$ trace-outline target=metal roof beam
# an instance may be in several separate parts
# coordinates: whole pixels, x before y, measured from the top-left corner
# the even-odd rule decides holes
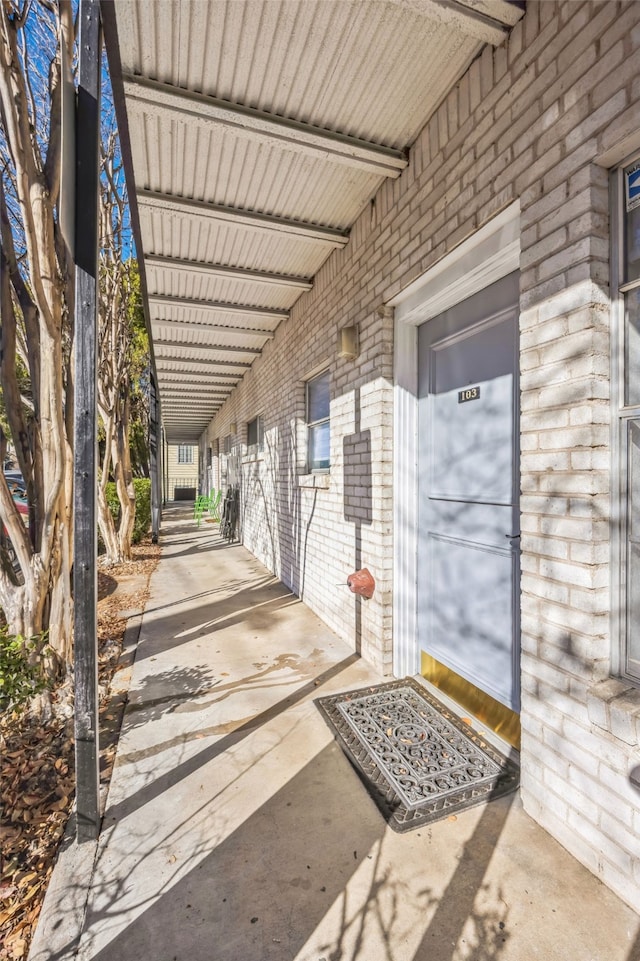
[[[505,12],[511,4],[504,4],[505,20],[495,18],[474,7],[468,5],[462,0],[412,0],[412,7],[417,10],[422,11],[425,17],[448,26],[457,28],[460,32],[481,42],[496,46],[502,44],[508,35],[511,27],[506,25],[505,21],[511,25],[523,16],[523,10],[515,7],[518,14],[513,21],[514,14]],[[403,4],[406,0],[391,0],[395,3]]]
[[[209,400],[226,400],[230,392],[222,393],[218,390],[207,390],[205,386],[192,390],[187,387],[175,387],[167,389],[165,386],[159,389],[163,397],[177,397],[181,399],[185,397],[194,397],[200,399],[205,397]]]
[[[202,404],[191,404],[187,406],[176,406],[170,405],[170,409],[169,414],[173,413],[178,414],[188,415],[190,418],[209,421],[213,416],[214,412],[220,409],[221,404]]]
[[[198,411],[194,412],[191,408],[176,408],[173,413],[173,416],[170,415],[164,419],[166,423],[183,423],[187,422],[192,430],[201,432],[205,428],[219,408],[218,406],[205,411]]]
[[[164,383],[170,386],[181,383],[190,386],[198,387],[209,382],[197,379],[195,380],[190,379],[188,375],[186,375],[180,380],[168,380],[170,381],[159,380],[159,385],[160,389]],[[212,386],[213,386],[231,393],[237,384],[233,383],[226,384],[220,383],[213,383]]]
[[[201,387],[205,387],[224,390],[226,397],[234,388],[236,384],[213,381],[202,376],[201,377],[185,374],[178,374],[171,378],[164,376],[159,380],[159,386],[161,390],[176,385],[186,385],[186,389],[193,388],[197,389]]]
[[[212,376],[220,380],[233,381],[235,386],[242,378],[244,374],[217,371],[211,374],[206,370],[196,371],[185,371],[180,368],[177,369],[173,366],[167,366],[167,363],[178,363],[181,365],[192,365],[209,367],[213,364],[211,361],[200,359],[191,360],[180,358],[161,357],[156,364],[156,370],[159,376],[166,374],[181,375],[187,377],[208,377]],[[160,361],[165,361],[165,363],[160,363]]]
[[[267,339],[272,339],[275,335],[275,331],[271,330],[245,327],[238,327],[221,324],[200,324],[189,322],[184,322],[174,319],[152,318],[152,327],[169,327],[177,331],[210,332],[221,332],[234,335],[260,337]]]
[[[219,301],[205,301],[197,299],[158,294],[149,294],[148,299],[149,305],[183,308],[192,308],[201,310],[205,312],[222,313],[233,313],[248,317],[253,317],[257,319],[267,319],[279,321],[288,317],[290,312],[286,309],[253,307],[249,305],[228,303]],[[159,318],[152,317],[152,321],[161,322]],[[265,332],[272,337],[274,332]]]
[[[240,368],[244,370],[248,369],[252,366],[252,362],[245,362],[225,360],[216,360],[197,358],[188,358],[176,357],[175,354],[168,355],[156,354],[156,358],[172,361],[181,365],[206,365],[210,367],[229,367]],[[160,349],[166,345],[166,342],[160,342],[157,341],[153,343],[155,349]],[[215,376],[225,376],[217,371]],[[189,345],[179,344],[180,347],[188,347]],[[239,374],[238,377],[241,378],[243,374]],[[157,366],[158,370],[162,369]]]
[[[212,418],[207,414],[201,414],[197,417],[191,417],[185,416],[185,412],[177,410],[167,415],[163,415],[163,423],[175,426],[179,426],[182,430],[200,434]]]
[[[146,266],[204,275],[225,280],[230,280],[245,283],[266,284],[306,291],[311,290],[313,286],[313,281],[305,278],[295,276],[221,265],[157,255],[144,256]]]
[[[256,356],[262,354],[262,349],[258,347],[239,346],[221,345],[178,341],[180,340],[158,339],[154,338],[154,347],[164,347],[183,348],[191,350],[206,350],[252,354]]]
[[[275,141],[285,149],[361,169],[368,173],[396,179],[409,163],[403,151],[311,125],[300,121],[272,114],[151,79],[129,74],[123,77],[125,93],[129,100],[139,103],[144,107],[145,113],[156,116],[168,112],[174,113],[178,121],[194,120],[199,127],[206,125],[222,126],[253,140],[257,138]]]
[[[160,392],[163,398],[176,398],[180,399],[189,398],[217,400],[224,400],[228,397],[230,392],[222,393],[216,390],[211,391],[204,388],[195,389],[183,388],[179,389],[177,388],[172,389],[160,388]]]
[[[204,201],[167,194],[146,189],[137,190],[137,200],[140,207],[158,210],[164,214],[168,213],[200,217],[228,223],[245,228],[263,230],[280,233],[300,239],[318,242],[337,248],[345,246],[349,238],[349,231],[287,219],[238,208],[233,208]]]
[[[193,406],[173,406],[169,414],[174,416],[182,415],[183,420],[187,418],[194,423],[208,423],[212,416],[214,411],[219,409],[219,405],[211,405],[207,407],[194,408]]]

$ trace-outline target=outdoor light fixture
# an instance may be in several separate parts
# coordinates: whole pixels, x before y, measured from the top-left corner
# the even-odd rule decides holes
[[[358,325],[343,327],[338,332],[337,354],[339,358],[354,359],[359,355],[359,346]]]

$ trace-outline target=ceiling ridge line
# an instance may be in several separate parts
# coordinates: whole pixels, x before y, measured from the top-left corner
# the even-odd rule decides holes
[[[274,141],[295,152],[309,154],[387,177],[397,178],[409,163],[404,150],[324,128],[293,118],[284,117],[241,104],[223,100],[203,93],[176,86],[139,75],[129,74],[122,76],[126,96],[144,106],[146,111],[157,113],[168,110],[179,115],[178,119],[184,122],[192,118],[200,125],[208,124],[230,128],[252,138],[258,137]]]
[[[168,367],[167,364],[186,364],[210,366],[212,362],[208,360],[199,359],[175,358],[165,356],[159,359],[165,363],[157,366],[158,373],[166,373],[175,374],[184,373],[186,377],[198,375],[207,376],[208,371],[183,371],[177,370],[173,367]],[[240,381],[244,374],[220,371],[215,373],[215,377],[230,381],[233,380]],[[220,361],[221,364],[230,363]]]
[[[286,319],[289,315],[289,308],[275,308],[255,306],[246,304],[236,304],[229,302],[213,300],[204,300],[193,298],[162,294],[148,294],[148,302],[165,306],[188,307],[215,312],[221,312],[247,314],[269,318]]]
[[[175,258],[154,254],[145,254],[144,259],[146,265],[151,267],[173,269],[180,271],[205,274],[212,277],[216,276],[231,280],[237,280],[243,282],[272,284],[278,286],[293,287],[302,290],[311,290],[313,286],[312,279],[289,275],[237,267],[220,264],[210,264],[200,261],[193,261],[181,258]]]
[[[240,353],[249,353],[257,356],[262,353],[262,348],[258,347],[213,344],[194,342],[184,342],[177,340],[158,338],[154,338],[154,343],[159,346],[181,348],[192,350],[209,350]]]
[[[168,362],[191,365],[195,364],[211,366],[232,367],[239,368],[243,370],[249,369],[253,363],[227,360],[216,360],[196,358],[187,358],[172,356],[160,355],[160,359]],[[160,348],[167,346],[177,346],[170,343],[159,341],[154,341],[154,344]],[[190,344],[180,344],[179,347],[189,349]],[[241,379],[243,375],[241,374],[237,377]],[[164,368],[160,365],[159,370]],[[220,377],[220,374],[215,375]]]
[[[181,330],[187,330],[195,332],[217,332],[226,333],[234,335],[260,337],[271,339],[275,336],[275,331],[259,328],[239,327],[221,324],[211,324],[207,323],[203,324],[178,320],[174,318],[168,319],[153,317],[151,319],[151,326],[157,326],[174,327]]]
[[[187,198],[143,188],[135,192],[139,206],[158,210],[162,212],[189,213],[193,215],[241,226],[248,229],[267,230],[290,235],[306,240],[327,244],[333,247],[344,247],[349,241],[349,231],[260,213],[240,208],[234,208],[192,198]]]

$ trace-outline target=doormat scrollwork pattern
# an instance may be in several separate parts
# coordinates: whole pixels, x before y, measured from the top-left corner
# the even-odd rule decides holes
[[[410,677],[403,680],[316,699],[316,703],[389,825],[398,832],[404,832],[449,816],[474,805],[502,796],[516,789],[519,781],[519,768],[513,760],[503,755],[420,684]]]

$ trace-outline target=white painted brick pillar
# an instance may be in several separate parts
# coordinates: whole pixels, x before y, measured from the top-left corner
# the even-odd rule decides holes
[[[524,807],[561,839],[579,829],[585,838],[581,858],[602,874],[595,855],[598,814],[581,777],[595,777],[596,752],[589,754],[590,729],[586,693],[592,683],[607,676],[610,665],[609,611],[610,505],[610,463],[608,233],[607,172],[576,155],[574,170],[562,158],[563,176],[551,167],[543,178],[552,189],[542,191],[542,178],[522,192],[521,329],[522,690],[522,751],[527,760],[521,777]]]

